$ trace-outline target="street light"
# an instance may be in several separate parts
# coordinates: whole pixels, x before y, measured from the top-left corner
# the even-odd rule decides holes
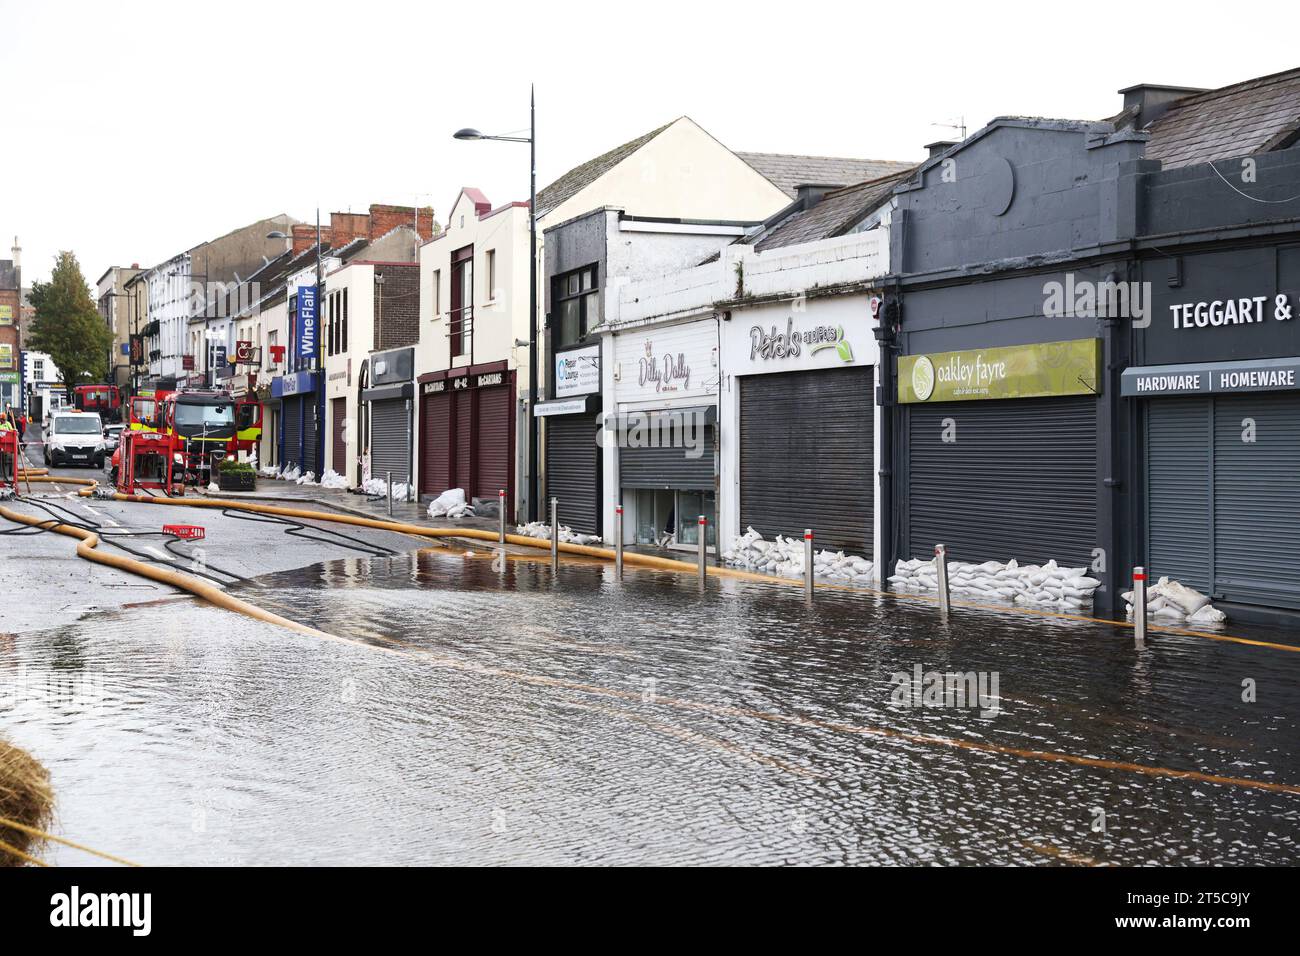
[[[465,141],[488,140],[530,144],[530,191],[529,214],[530,241],[529,306],[529,340],[528,473],[527,477],[528,497],[528,517],[530,522],[538,520],[538,427],[535,409],[537,403],[538,375],[537,340],[537,316],[538,294],[537,282],[536,199],[536,159],[535,88],[530,83],[530,127],[528,136],[487,135],[474,128],[462,128],[453,134],[455,139]]]

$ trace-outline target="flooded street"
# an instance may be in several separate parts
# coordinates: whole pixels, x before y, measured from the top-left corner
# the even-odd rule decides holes
[[[1250,785],[1300,785],[1300,653],[1156,632],[1146,651],[1134,652],[1131,631],[1094,623],[958,609],[947,626],[930,605],[826,589],[810,609],[796,587],[711,580],[703,597],[690,577],[629,569],[621,586],[602,564],[567,564],[555,578],[544,561],[513,560],[499,573],[486,557],[429,551],[392,558],[349,558],[259,578],[234,589],[241,597],[345,640],[310,638],[182,599],[131,608],[0,641],[0,728],[51,768],[58,800],[57,833],[147,864],[728,863],[863,864],[1296,864],[1300,795]],[[933,671],[979,674],[984,699],[907,707],[898,689]],[[1236,779],[1236,784],[1168,776],[1170,769]],[[94,862],[60,846],[48,854],[53,862]],[[1243,702],[1243,681],[1253,682],[1256,702]]]

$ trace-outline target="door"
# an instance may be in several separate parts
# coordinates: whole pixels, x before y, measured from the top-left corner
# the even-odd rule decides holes
[[[599,534],[599,479],[600,467],[594,419],[591,414],[575,414],[546,417],[545,459],[546,479],[545,498],[538,509],[539,517],[549,521],[551,497],[559,497],[559,521],[580,533]]]
[[[419,481],[421,494],[436,496],[449,489],[451,446],[451,393],[444,392],[428,394],[422,396]]]
[[[514,413],[513,388],[503,385],[479,389],[476,427],[474,435],[475,474],[474,495],[492,501],[496,500],[500,490],[506,491],[507,511],[513,498],[512,466],[514,455]]]
[[[952,560],[981,562],[989,560],[1043,563],[1052,559],[1069,566],[1090,566],[1097,543],[1097,400],[1090,395],[1069,397],[909,405],[907,511],[908,552],[912,557],[932,558],[935,544],[944,543]]]
[[[473,469],[473,448],[472,441],[474,426],[473,403],[475,393],[468,389],[453,392],[453,408],[454,470],[455,480],[454,487],[464,490],[468,499],[473,493],[472,475]]]
[[[283,450],[282,461],[286,467],[297,466],[301,471],[305,471],[301,446],[302,436],[302,401],[296,397],[284,398],[282,405],[283,429]]]
[[[385,481],[387,473],[391,472],[394,485],[409,483],[409,434],[407,416],[407,401],[401,398],[370,402],[371,433],[372,477]]]
[[[330,405],[332,434],[332,470],[345,477],[349,474],[349,465],[345,438],[346,418],[346,398],[333,398]]]
[[[740,379],[740,505],[741,531],[751,526],[769,540],[777,534],[802,538],[805,529],[813,529],[818,546],[839,549],[871,557],[874,543],[873,367],[861,367],[750,376]]]

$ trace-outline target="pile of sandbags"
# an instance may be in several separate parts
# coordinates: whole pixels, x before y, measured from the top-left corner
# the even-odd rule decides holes
[[[331,469],[327,469],[320,482],[320,485],[325,488],[338,489],[345,489],[349,486],[345,477],[335,472]]]
[[[281,477],[280,471],[273,466],[266,466],[257,468],[257,473],[259,477],[273,479],[277,479]]]
[[[303,485],[309,485],[316,484],[315,477],[315,473],[311,471],[308,471],[294,479],[296,484]]]
[[[1053,606],[1069,610],[1077,610],[1091,604],[1093,593],[1101,582],[1088,576],[1088,568],[1068,568],[1059,566],[1053,559],[1042,565],[1020,565],[1013,559],[1005,563],[990,561],[979,564],[948,561],[949,590],[951,594],[1037,606]],[[898,560],[895,574],[889,577],[889,583],[897,590],[934,591],[938,587],[935,560]]]
[[[363,482],[362,489],[366,496],[388,498],[388,486],[386,480],[372,477]],[[393,483],[392,488],[392,496],[395,501],[407,500],[412,488],[404,483]]]
[[[1213,625],[1225,623],[1227,614],[1212,606],[1210,597],[1165,576],[1158,579],[1157,583],[1147,589],[1147,614],[1149,619],[1163,619],[1173,622],[1183,622],[1200,625]],[[1133,591],[1120,595],[1126,603],[1129,619],[1133,617]]]
[[[279,476],[282,480],[289,481],[295,481],[301,476],[301,472],[297,465],[291,465],[282,471]]]
[[[802,578],[805,572],[804,541],[800,539],[778,535],[770,542],[752,527],[748,527],[745,533],[734,538],[729,548],[722,555],[723,563],[738,569],[790,578]],[[858,584],[871,584],[876,581],[872,562],[860,556],[846,554],[842,551],[821,550],[814,553],[813,562],[814,578]]]
[[[562,525],[557,529],[559,542],[586,545],[599,545],[602,541],[600,536],[573,532],[571,528]],[[523,536],[548,540],[551,536],[551,529],[549,523],[538,521],[517,526],[515,533]]]
[[[475,508],[467,502],[464,489],[456,488],[445,491],[431,502],[428,509],[429,518],[440,518],[445,517],[454,519],[475,516]]]

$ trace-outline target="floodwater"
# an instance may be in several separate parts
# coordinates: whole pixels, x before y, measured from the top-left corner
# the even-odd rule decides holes
[[[0,729],[45,761],[55,774],[60,834],[147,864],[728,863],[861,864],[1296,864],[1300,793],[1256,789],[1245,782],[1300,785],[1300,654],[1191,637],[1156,635],[1137,653],[1129,631],[1081,622],[957,609],[946,626],[930,605],[824,590],[810,608],[797,587],[712,581],[702,596],[694,578],[630,569],[621,585],[605,565],[568,564],[554,577],[545,561],[512,560],[499,572],[488,559],[431,551],[388,559],[346,559],[266,577],[237,590],[257,603],[344,638],[330,641],[281,630],[185,600],[86,617],[70,628],[0,640]],[[898,689],[919,670],[982,674],[985,699],[907,707]],[[1161,768],[1240,779],[1236,784],[1161,775]],[[55,862],[95,862],[61,847],[48,855]],[[1141,767],[1088,766],[1090,758]]]

